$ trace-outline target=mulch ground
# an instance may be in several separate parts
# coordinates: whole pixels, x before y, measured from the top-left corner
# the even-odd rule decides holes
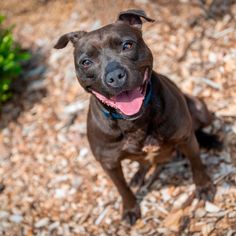
[[[220,8],[207,12],[208,7],[211,1],[207,1],[206,11],[199,7],[198,1],[183,0],[175,1],[151,1],[146,0],[126,1],[43,1],[10,1],[1,2],[0,11],[7,16],[7,24],[15,24],[14,36],[24,47],[32,49],[33,57],[22,76],[22,83],[16,83],[16,96],[2,107],[0,139],[0,235],[9,236],[28,235],[48,236],[55,235],[97,235],[144,236],[159,235],[219,235],[236,236],[236,68],[236,3],[222,13]],[[207,170],[217,187],[216,197],[213,203],[200,201],[194,195],[194,187],[188,162],[184,159],[179,159],[164,166],[158,178],[141,202],[142,218],[132,228],[121,221],[121,200],[115,188],[91,154],[86,137],[86,116],[89,97],[78,84],[75,77],[71,46],[59,51],[53,50],[53,45],[61,34],[75,30],[92,30],[115,20],[118,11],[130,8],[143,8],[157,22],[150,24],[145,24],[143,34],[154,55],[154,69],[168,76],[184,91],[203,98],[215,115],[214,123],[207,130],[219,135],[224,144],[223,151],[212,151],[202,150],[201,157],[206,166]],[[129,180],[137,167],[136,163],[124,162],[126,176]]]

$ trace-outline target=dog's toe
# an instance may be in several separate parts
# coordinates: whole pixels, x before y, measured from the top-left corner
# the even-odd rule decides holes
[[[122,219],[128,223],[128,224],[133,225],[134,225],[139,218],[141,218],[141,211],[139,205],[137,204],[134,208],[130,209],[124,209],[124,211]]]
[[[197,186],[196,191],[196,196],[200,199],[205,200],[203,201],[208,201],[212,202],[214,199],[216,192],[216,188],[212,182],[209,182],[203,186]]]

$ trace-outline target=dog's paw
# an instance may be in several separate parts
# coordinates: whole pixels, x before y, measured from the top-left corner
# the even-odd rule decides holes
[[[214,199],[216,192],[216,188],[214,184],[210,181],[207,181],[207,183],[201,186],[196,186],[196,194],[197,198],[201,199],[205,201],[210,201],[211,203]]]
[[[122,219],[126,222],[131,225],[134,225],[139,218],[141,218],[141,212],[140,207],[137,203],[132,209],[125,209],[125,206],[124,208],[123,215]]]

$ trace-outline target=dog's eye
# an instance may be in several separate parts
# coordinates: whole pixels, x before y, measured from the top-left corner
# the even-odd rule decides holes
[[[133,42],[129,41],[128,42],[124,42],[122,46],[123,51],[124,50],[128,50],[132,48],[133,46]]]
[[[88,59],[85,59],[81,61],[81,65],[82,63],[83,67],[87,67],[86,68],[90,66],[92,65],[90,64],[94,63],[92,61]]]

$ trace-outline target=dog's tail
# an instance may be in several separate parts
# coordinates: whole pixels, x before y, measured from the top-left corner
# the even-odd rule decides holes
[[[211,149],[222,150],[223,146],[223,144],[219,139],[217,135],[213,134],[209,134],[201,130],[197,130],[195,133],[197,140],[201,148]]]

